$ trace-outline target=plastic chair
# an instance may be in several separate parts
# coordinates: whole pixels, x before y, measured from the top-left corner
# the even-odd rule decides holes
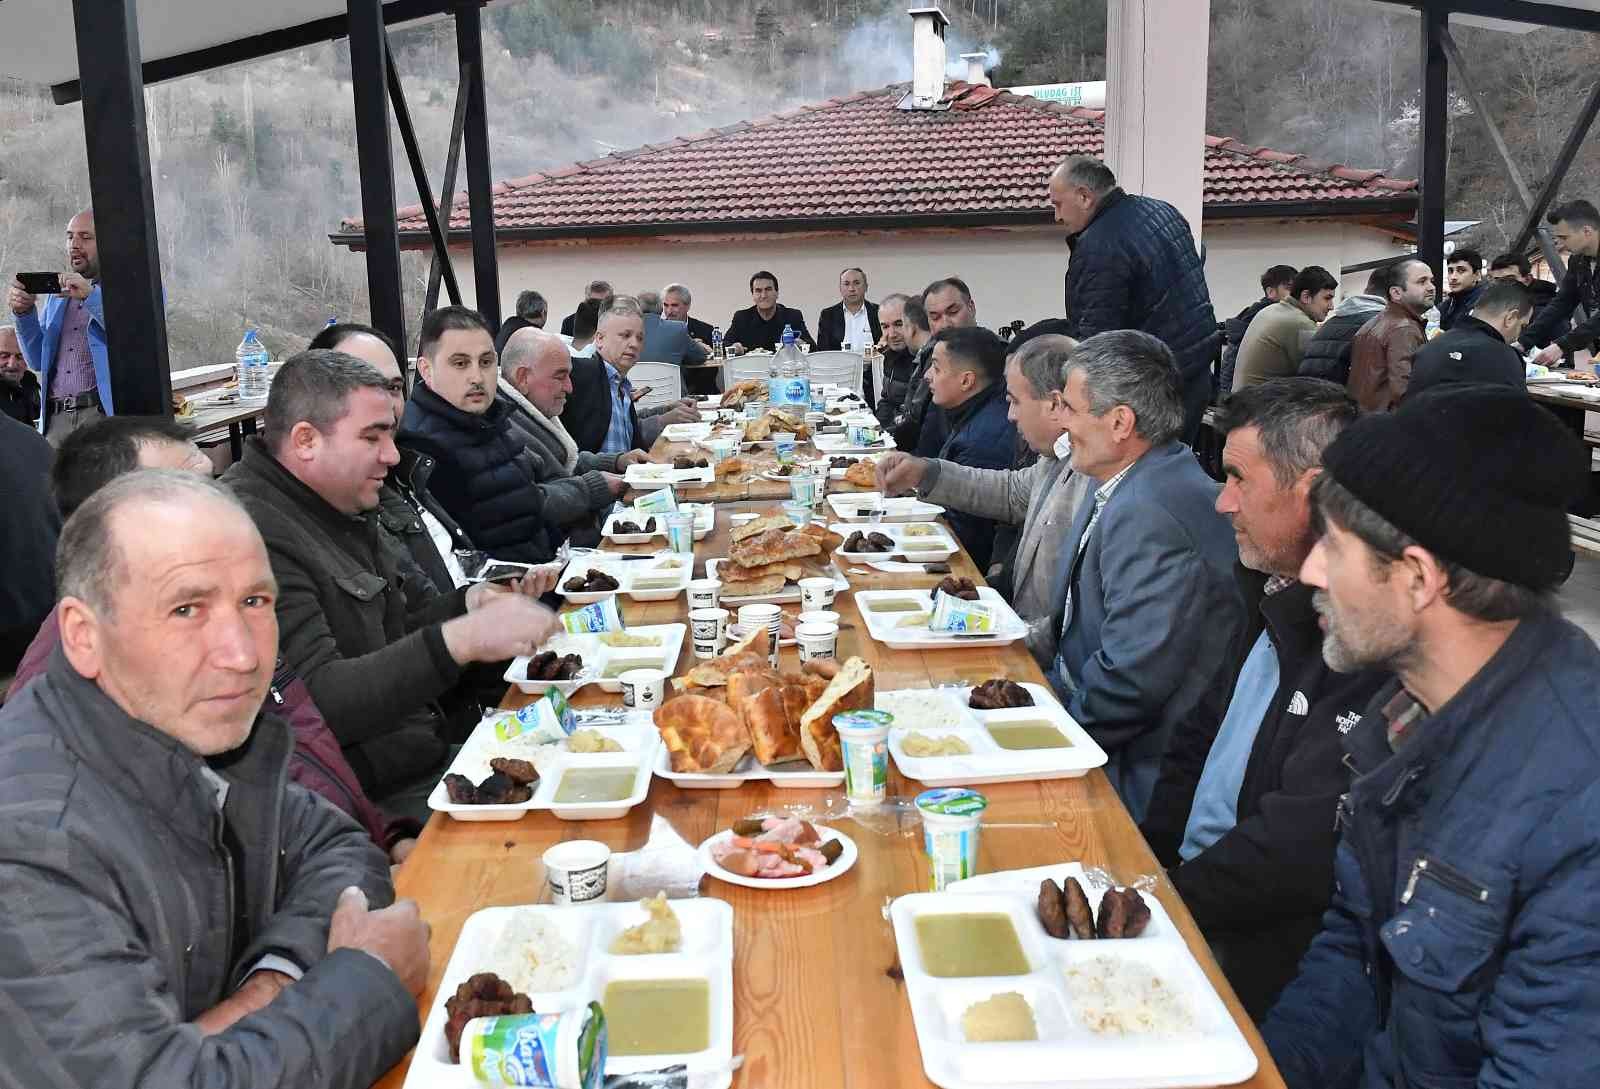
[[[651,390],[637,401],[635,407],[640,411],[682,399],[683,382],[681,369],[675,364],[651,362],[638,362],[630,370],[628,378],[635,390],[648,385]]]
[[[812,351],[808,358],[812,383],[845,386],[859,396],[863,395],[864,356],[860,353],[841,351]]]
[[[723,362],[722,372],[723,389],[728,390],[733,388],[738,382],[751,379],[767,380],[772,355],[761,355],[755,356],[745,355],[735,357],[731,356]]]
[[[884,361],[884,353],[880,351],[874,351],[872,359],[872,376],[873,382],[872,386],[874,397],[881,399],[884,395],[883,375]],[[867,404],[868,409],[876,410],[876,406],[872,404]]]

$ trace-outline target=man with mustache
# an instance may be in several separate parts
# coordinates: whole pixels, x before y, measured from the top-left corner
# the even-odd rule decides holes
[[[1394,413],[1363,415],[1329,446],[1311,496],[1319,538],[1301,569],[1326,628],[1322,655],[1336,670],[1383,669],[1394,673],[1341,740],[1352,783],[1339,801],[1334,895],[1322,929],[1262,1029],[1288,1086],[1592,1086],[1600,1075],[1593,1034],[1600,1017],[1600,929],[1591,922],[1600,882],[1600,650],[1585,632],[1562,618],[1551,597],[1571,558],[1566,508],[1587,486],[1588,452],[1555,418],[1517,389],[1460,385],[1409,396]]]
[[[1217,686],[1221,699],[1203,702],[1175,729],[1142,829],[1201,928],[1245,1007],[1256,1019],[1264,1016],[1318,930],[1331,894],[1334,849],[1333,813],[1348,781],[1339,740],[1387,675],[1379,670],[1340,674],[1324,663],[1312,589],[1296,578],[1315,541],[1309,497],[1326,446],[1357,417],[1356,406],[1341,387],[1318,379],[1284,377],[1234,392],[1219,412],[1225,482],[1215,508],[1230,520],[1238,546],[1237,581],[1247,607],[1248,625]]]

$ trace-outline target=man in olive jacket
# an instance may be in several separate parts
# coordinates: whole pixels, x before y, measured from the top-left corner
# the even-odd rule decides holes
[[[393,904],[387,857],[351,819],[287,779],[292,737],[285,721],[261,713],[276,656],[275,581],[259,534],[235,499],[196,474],[152,469],[127,474],[96,493],[69,520],[63,532],[57,613],[62,638],[46,672],[0,711],[0,776],[8,786],[0,824],[0,1084],[23,1086],[96,1086],[105,1089],[362,1089],[398,1061],[419,1037],[415,997],[427,978],[428,932],[413,902]]]

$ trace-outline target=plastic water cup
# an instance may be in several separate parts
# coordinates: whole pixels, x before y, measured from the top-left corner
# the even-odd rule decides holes
[[[801,594],[801,609],[807,611],[824,610],[833,603],[836,595],[834,579],[826,577],[810,577],[799,580],[799,587]]]
[[[791,500],[782,504],[783,513],[797,526],[802,528],[808,525],[812,518],[813,510],[809,503],[796,502]]]
[[[812,661],[832,659],[836,658],[838,629],[836,624],[801,624],[796,627],[796,636],[801,664]]]
[[[729,612],[721,608],[697,608],[690,611],[689,615],[693,652],[696,657],[703,660],[714,658],[722,650]]]
[[[693,554],[693,541],[694,513],[685,511],[675,511],[665,516],[669,548],[673,553]]]
[[[833,716],[832,723],[838,733],[843,753],[846,796],[854,804],[881,804],[887,796],[888,753],[887,736],[894,717],[887,712],[875,710],[845,711]]]
[[[987,806],[987,799],[979,792],[965,788],[941,788],[921,792],[914,801],[922,820],[925,851],[930,863],[929,890],[942,891],[950,884],[976,875],[981,815]]]
[[[591,839],[561,842],[546,850],[542,856],[554,903],[565,905],[604,901],[607,889],[607,873],[611,850],[606,844]]]
[[[716,609],[719,605],[722,584],[720,580],[713,578],[692,579],[688,586],[688,604],[690,609]]]
[[[817,499],[818,479],[816,475],[808,473],[794,475],[790,477],[791,496],[793,501],[806,504],[811,507],[815,507]]]
[[[775,451],[779,465],[791,465],[795,460],[797,448],[797,442],[795,434],[787,432],[776,432],[771,435]]]
[[[748,420],[752,420],[759,419],[765,412],[767,406],[764,402],[754,401],[746,401],[743,407],[744,417]]]

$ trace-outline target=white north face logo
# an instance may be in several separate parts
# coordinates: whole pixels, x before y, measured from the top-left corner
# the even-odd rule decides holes
[[[1300,716],[1308,715],[1310,707],[1309,701],[1303,692],[1297,690],[1292,697],[1288,707],[1288,713]]]
[[[1448,354],[1451,359],[1457,361],[1461,361],[1464,355],[1460,352],[1450,352]]]
[[[1347,711],[1336,716],[1337,727],[1341,734],[1347,734],[1354,726],[1360,722],[1363,716],[1359,713],[1352,711]]]

